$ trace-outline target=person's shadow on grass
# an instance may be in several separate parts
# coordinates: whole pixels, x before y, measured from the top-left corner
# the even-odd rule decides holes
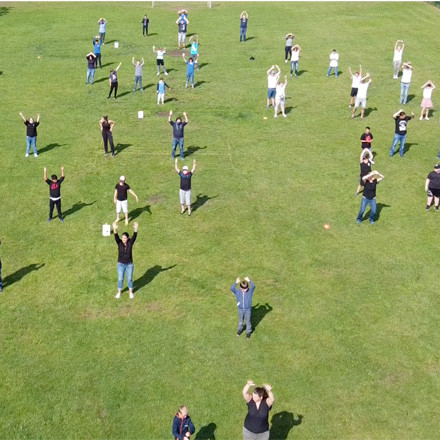
[[[129,216],[131,221],[135,220],[137,218],[144,212],[148,212],[149,215],[151,215],[151,205],[146,205],[143,207],[139,207],[130,212]]]
[[[207,425],[202,427],[197,433],[195,439],[196,440],[215,440],[215,431],[217,427],[218,426],[214,423],[212,422]]]
[[[264,318],[266,314],[270,313],[273,309],[268,303],[259,305],[261,304],[258,303],[257,305],[251,307],[251,318],[253,331],[256,331],[255,330],[259,324]]]
[[[404,152],[404,154],[408,152],[409,152],[410,148],[415,145],[418,145],[418,143],[405,143]]]
[[[184,157],[187,157],[191,155],[200,150],[203,150],[207,148],[207,146],[202,147],[196,146],[190,146],[189,148],[188,146],[186,153],[185,151]]]
[[[131,144],[124,144],[118,143],[115,147],[115,155],[119,154],[124,150],[129,147],[133,145]]]
[[[364,117],[368,117],[373,111],[377,111],[377,107],[373,107],[375,108],[369,108],[365,109],[364,113]]]
[[[71,215],[85,207],[93,205],[97,201],[94,201],[90,203],[78,202],[73,205],[73,206],[63,213],[63,218],[65,218],[70,215]]]
[[[38,150],[38,154],[40,155],[45,153],[55,148],[60,147],[67,145],[68,144],[65,144],[51,143],[42,148]]]
[[[153,281],[155,277],[161,273],[162,272],[170,270],[176,266],[176,264],[173,265],[168,267],[163,267],[159,265],[154,265],[156,266],[151,267],[139,278],[134,282],[134,289],[139,290],[147,285]]]
[[[290,430],[295,426],[299,426],[302,422],[303,416],[299,414],[297,419],[294,418],[294,414],[286,411],[282,411],[273,415],[271,420],[270,437],[271,440],[287,440]]]
[[[407,99],[407,103],[411,102],[415,97],[415,95],[413,94],[409,95],[408,95]]]
[[[12,274],[11,274],[7,276],[3,279],[3,287],[9,286],[19,281],[28,274],[34,271],[36,271],[43,267],[46,263],[42,263],[40,264],[31,264],[18,270]]]
[[[199,194],[196,196],[196,200],[191,206],[192,212],[194,212],[196,211],[204,205],[210,200],[215,198],[219,196],[218,195],[210,197],[206,195],[203,195]]]
[[[388,208],[392,205],[389,205],[381,203],[377,203],[376,212],[376,220],[379,220],[382,209],[387,208]]]

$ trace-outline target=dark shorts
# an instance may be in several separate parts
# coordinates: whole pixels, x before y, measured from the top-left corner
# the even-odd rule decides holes
[[[359,185],[364,186],[365,186],[365,184],[363,180],[362,181],[362,176],[360,176],[360,178]]]
[[[164,60],[162,59],[157,59],[157,64],[158,66],[162,65],[163,67],[164,63]]]
[[[428,189],[429,189],[434,197],[439,198],[440,196],[440,189],[437,189],[429,187]]]
[[[358,88],[351,88],[351,92],[350,96],[352,97],[356,97],[358,92]]]

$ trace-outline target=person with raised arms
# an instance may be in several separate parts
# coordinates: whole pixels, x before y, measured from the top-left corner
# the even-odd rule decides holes
[[[185,15],[181,16],[177,19],[176,23],[178,26],[178,49],[185,48],[186,44],[186,40],[187,26],[189,22]]]
[[[237,332],[238,337],[242,334],[243,330],[243,321],[246,320],[246,329],[247,339],[250,339],[252,331],[251,318],[252,300],[255,289],[255,284],[251,281],[249,277],[245,277],[243,281],[238,276],[236,280],[231,286],[230,290],[235,296],[237,303],[238,312],[239,316]]]
[[[413,72],[413,68],[411,62],[407,62],[403,64],[402,71],[401,83],[400,104],[407,104],[408,96],[409,89],[412,77]]]
[[[361,119],[363,119],[367,101],[367,92],[368,88],[372,81],[369,73],[367,73],[365,77],[360,81],[356,98],[354,107],[353,108],[351,117],[354,118],[356,110],[360,105],[361,108]]]
[[[286,118],[285,109],[285,94],[287,83],[287,75],[285,75],[285,81],[284,83],[280,82],[279,81],[276,88],[275,105],[275,110],[274,117],[276,118],[278,114],[278,108],[281,107],[282,114],[284,118]]]
[[[49,185],[50,189],[50,203],[49,216],[46,222],[50,222],[52,220],[54,207],[56,206],[59,219],[60,222],[63,223],[61,208],[61,195],[60,191],[61,189],[61,185],[65,178],[64,172],[64,168],[65,167],[61,166],[61,175],[60,179],[54,174],[52,175],[50,181],[47,177],[47,169],[48,168],[44,167],[44,181]]]
[[[19,114],[23,120],[27,128],[26,131],[26,152],[25,157],[29,156],[31,145],[34,153],[34,157],[38,157],[38,154],[36,146],[37,136],[37,127],[40,123],[39,122],[40,118],[40,114],[37,114],[37,118],[35,122],[31,116],[28,121],[21,111]]]
[[[156,51],[155,46],[153,46],[153,52],[156,53],[157,75],[156,73],[157,77],[160,73],[160,66],[162,66],[163,71],[166,76],[168,75],[168,74],[164,65],[164,55],[166,52],[166,47],[163,48],[163,49],[159,46],[157,50]]]
[[[292,33],[288,33],[285,37],[286,42],[285,47],[285,63],[289,62],[288,61],[288,59],[291,59],[291,53],[292,49],[293,41],[295,38],[294,34]]]
[[[397,40],[395,44],[394,51],[393,62],[393,66],[394,70],[393,79],[398,79],[398,77],[400,69],[402,63],[403,53],[405,45],[403,41],[404,40]],[[402,43],[401,45],[398,43]]]
[[[116,69],[111,69],[110,71],[109,80],[110,90],[107,99],[110,99],[111,95],[114,89],[114,99],[117,99],[118,81],[117,72],[119,69],[122,63],[120,62]]]
[[[105,18],[101,17],[98,21],[99,27],[99,35],[103,45],[105,45],[106,28],[107,22]]]
[[[362,68],[363,67],[359,66],[359,72],[355,72],[354,76],[351,69],[351,67],[348,68],[350,76],[352,80],[351,90],[350,97],[350,102],[349,107],[350,109],[354,105],[355,99],[357,95],[360,82],[362,78]]]
[[[360,159],[360,178],[358,186],[355,195],[355,197],[357,197],[364,186],[364,181],[362,180],[364,176],[368,175],[371,171],[371,166],[372,162],[374,164],[372,152],[367,148],[366,148],[361,152]]]
[[[407,122],[414,118],[414,114],[413,111],[411,116],[407,116],[405,112],[401,109],[392,116],[395,121],[395,132],[394,137],[390,151],[390,157],[393,157],[395,150],[395,148],[400,141],[400,147],[399,151],[400,157],[403,158],[404,154],[405,143],[407,135]]]
[[[421,103],[421,109],[422,107],[421,115],[419,119],[421,120],[423,119],[423,115],[425,112],[425,119],[429,121],[429,110],[433,108],[432,97],[432,93],[435,88],[435,87],[434,83],[430,80],[424,84],[421,88],[423,89],[423,99]]]
[[[194,35],[189,38],[190,47],[190,55],[193,59],[196,67],[198,71],[199,69],[199,50],[198,52],[199,44],[199,39],[198,35]]]
[[[361,223],[364,213],[368,205],[370,205],[370,210],[369,221],[372,226],[375,222],[375,216],[377,208],[376,199],[376,187],[379,182],[385,177],[377,171],[372,171],[366,175],[361,178],[364,184],[364,188],[363,195],[361,203],[361,207],[356,220],[357,224]]]
[[[191,180],[196,168],[196,159],[193,160],[193,166],[190,172],[188,166],[183,166],[182,172],[178,167],[177,158],[175,160],[175,171],[179,174],[180,180],[180,187],[179,196],[181,208],[181,214],[185,214],[185,205],[186,203],[189,217],[191,214]]]
[[[300,46],[297,43],[296,45],[292,47],[291,54],[291,62],[290,77],[294,76],[293,75],[293,71],[295,71],[295,78],[299,77],[298,76],[299,59],[301,50],[302,50]]]
[[[242,12],[240,15],[240,42],[246,42],[246,37],[248,21],[248,14],[246,11],[242,11]]]
[[[87,63],[88,63],[86,81],[86,85],[88,84],[90,79],[90,84],[94,84],[94,79],[96,68],[96,56],[91,52],[86,55]]]
[[[278,65],[272,65],[270,69],[267,72],[268,85],[267,100],[267,108],[271,107],[270,106],[270,102],[272,101],[272,106],[275,107],[276,88],[281,74],[281,71]]]
[[[142,58],[142,64],[138,59],[135,64],[134,60],[134,56],[132,59],[132,63],[135,68],[135,80],[134,91],[136,91],[138,82],[139,84],[139,89],[143,92],[142,82],[143,70],[144,62],[144,58]]]
[[[92,43],[94,48],[95,62],[96,63],[95,66],[97,68],[99,62],[99,67],[102,68],[101,59],[101,47],[102,43],[99,34],[97,37],[96,35],[92,41]]]
[[[193,58],[191,57],[187,60],[186,61],[185,54],[182,54],[183,60],[187,66],[186,81],[185,89],[186,88],[188,88],[189,83],[191,80],[191,86],[194,90],[194,72],[195,67]]]

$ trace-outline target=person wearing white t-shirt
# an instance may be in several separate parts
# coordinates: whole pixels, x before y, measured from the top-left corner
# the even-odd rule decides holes
[[[335,77],[338,77],[338,65],[339,55],[334,48],[330,55],[330,63],[328,71],[326,77],[329,77],[332,69],[334,68],[335,73]]]
[[[165,75],[169,75],[168,74],[164,65],[164,55],[166,52],[166,47],[162,49],[160,46],[156,51],[155,46],[153,46],[153,52],[156,53],[157,61],[156,59],[157,65],[157,77],[160,73],[160,66],[162,66],[163,71]]]
[[[292,77],[294,69],[295,69],[295,78],[299,77],[298,76],[298,69],[299,59],[301,48],[299,45],[295,45],[291,50],[291,64],[290,77]]]
[[[358,91],[355,102],[351,117],[354,118],[355,112],[358,107],[361,106],[361,119],[365,118],[364,117],[364,112],[366,107],[367,97],[367,91],[370,84],[372,80],[371,81],[370,75],[368,72],[364,78],[363,77],[359,84]]]
[[[272,65],[270,69],[267,72],[268,83],[267,104],[267,108],[271,107],[270,106],[270,100],[272,100],[272,105],[275,106],[276,86],[277,88],[278,81],[280,77],[281,71],[278,65]]]
[[[394,71],[393,79],[398,79],[398,77],[402,61],[404,46],[405,46],[403,40],[397,40],[395,44],[393,61]],[[400,46],[399,43],[403,43]]]
[[[350,102],[349,109],[350,107],[351,109],[354,104],[355,99],[357,95],[358,91],[359,84],[362,78],[362,69],[360,65],[359,68],[360,66],[359,72],[357,72],[353,75],[351,68],[349,66],[349,72],[350,76],[352,79],[351,91],[350,96]]]
[[[410,62],[408,62],[403,64],[402,73],[401,83],[400,104],[407,104],[408,94],[409,89],[412,76],[412,66]]]
[[[430,80],[422,86],[423,92],[423,99],[421,104],[422,110],[421,115],[419,119],[421,120],[423,119],[423,115],[425,112],[425,119],[429,121],[429,110],[434,107],[431,99],[433,90],[435,89],[435,86],[431,80]]]
[[[285,81],[284,83],[280,82],[277,83],[276,89],[275,108],[275,112],[274,116],[276,119],[278,112],[278,108],[281,107],[282,114],[286,119],[285,108],[285,91],[287,84],[287,74],[285,77]]]

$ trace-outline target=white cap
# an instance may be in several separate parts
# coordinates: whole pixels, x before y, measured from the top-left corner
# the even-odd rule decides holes
[[[184,170],[188,170],[188,166],[185,165],[185,167],[184,165],[182,169]]]
[[[125,176],[120,176],[120,181],[125,181],[126,180]]]

